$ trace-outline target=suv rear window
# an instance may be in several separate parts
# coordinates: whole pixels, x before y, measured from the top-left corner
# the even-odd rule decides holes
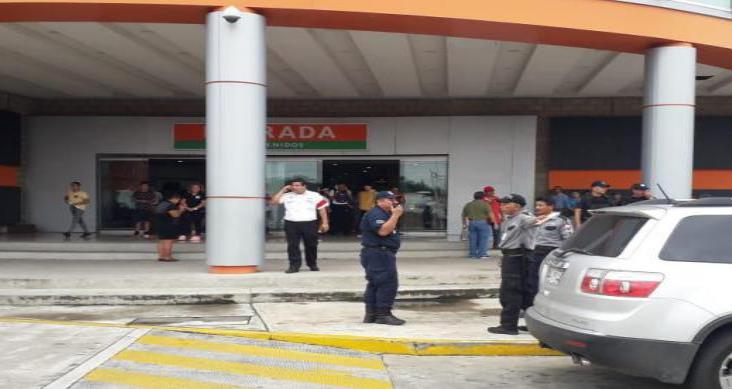
[[[561,250],[573,249],[588,252],[594,255],[609,257],[617,257],[646,222],[648,219],[643,217],[609,214],[597,214],[592,217],[579,229],[577,233],[563,244]]]
[[[732,231],[732,215],[697,215],[683,218],[678,224],[670,236],[659,255],[661,259],[671,261],[704,262],[719,263],[732,263],[732,239],[730,239],[730,231]]]

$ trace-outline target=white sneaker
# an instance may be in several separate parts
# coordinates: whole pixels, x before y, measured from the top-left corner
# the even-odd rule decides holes
[[[199,236],[193,236],[190,238],[190,242],[195,243],[201,243],[201,237]]]
[[[180,235],[178,239],[178,241],[179,241],[183,242],[187,240],[187,239],[186,235]]]

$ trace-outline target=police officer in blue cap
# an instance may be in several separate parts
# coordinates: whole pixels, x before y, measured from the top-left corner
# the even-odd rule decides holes
[[[398,291],[398,277],[396,263],[396,254],[400,246],[400,238],[397,228],[397,224],[404,211],[402,207],[396,203],[396,197],[394,193],[387,191],[377,193],[376,200],[376,206],[366,213],[361,222],[362,240],[361,263],[366,273],[367,286],[364,295],[366,310],[364,323],[373,323],[391,325],[403,325],[406,321],[396,318],[391,311]]]

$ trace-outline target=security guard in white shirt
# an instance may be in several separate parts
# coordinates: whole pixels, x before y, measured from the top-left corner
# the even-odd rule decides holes
[[[274,195],[271,201],[272,205],[285,204],[285,230],[288,246],[289,268],[284,272],[289,274],[298,272],[302,264],[302,257],[300,247],[301,239],[304,243],[306,264],[312,271],[319,271],[317,263],[318,232],[327,232],[329,228],[329,222],[327,209],[328,201],[322,196],[316,192],[307,190],[306,183],[303,179],[295,179],[281,189],[278,193]],[[322,222],[321,227],[317,227],[317,218],[319,212]]]
[[[503,255],[501,262],[501,283],[499,293],[499,298],[502,308],[499,326],[488,328],[488,332],[496,334],[511,335],[518,335],[518,323],[521,309],[524,303],[526,292],[527,268],[532,257],[535,243],[535,230],[537,221],[536,217],[522,210],[526,205],[526,201],[523,196],[516,194],[511,194],[500,199],[501,210],[504,216],[501,226],[501,241],[499,245]]]
[[[539,269],[544,259],[550,252],[559,247],[574,233],[571,220],[554,211],[555,203],[551,198],[538,198],[535,204],[535,214],[537,218],[537,224],[533,257],[529,260],[526,283],[527,293],[524,297],[524,302],[523,309],[526,310],[533,305],[534,298],[538,292],[539,276]]]

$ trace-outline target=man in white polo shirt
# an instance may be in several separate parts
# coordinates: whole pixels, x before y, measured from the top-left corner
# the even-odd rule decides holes
[[[281,189],[278,193],[274,195],[271,201],[272,205],[285,204],[285,230],[288,246],[289,267],[284,273],[297,273],[302,265],[302,257],[300,247],[300,241],[304,241],[306,263],[311,271],[319,271],[317,263],[318,232],[327,232],[329,228],[328,215],[327,211],[328,201],[318,193],[307,190],[305,181],[301,179],[295,179]],[[323,221],[319,229],[317,225],[317,216],[319,212]]]

